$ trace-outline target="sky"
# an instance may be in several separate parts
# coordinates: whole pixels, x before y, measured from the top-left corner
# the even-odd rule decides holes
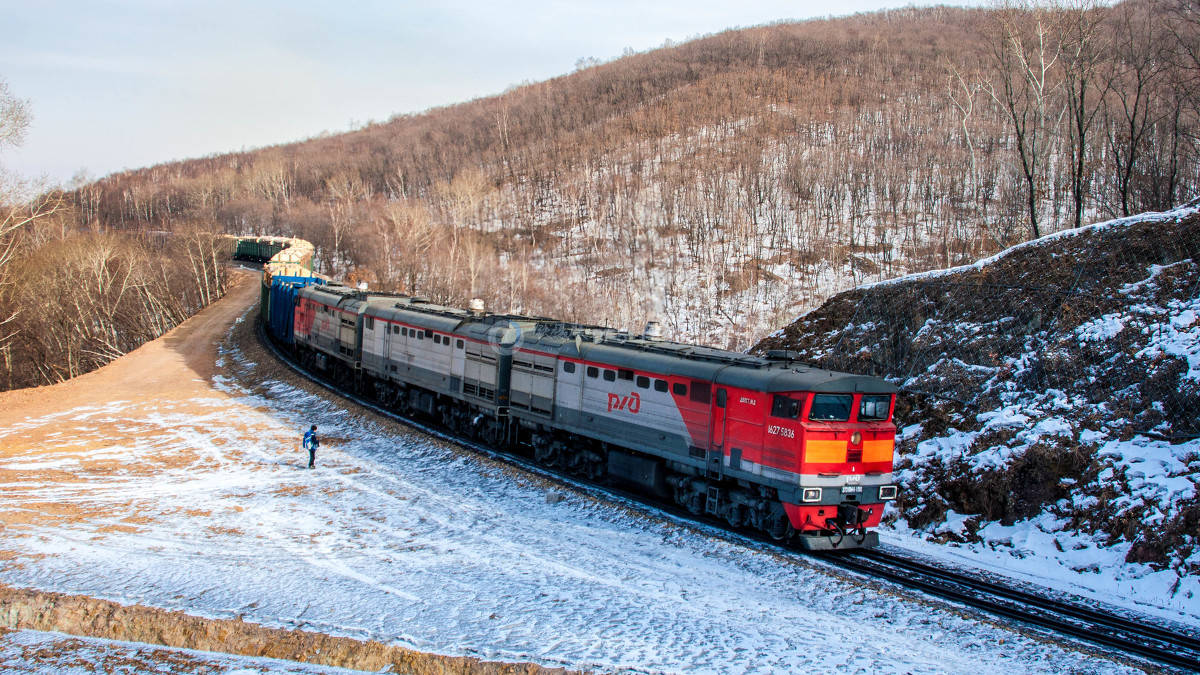
[[[0,149],[0,165],[24,177],[68,185],[78,174],[96,178],[110,173],[174,160],[270,145],[358,128],[367,123],[502,92],[510,87],[571,72],[580,58],[613,59],[628,49],[641,51],[736,27],[909,5],[911,0],[845,0],[835,3],[806,0],[519,0],[511,2],[375,0],[320,2],[301,0],[79,0],[0,0],[0,74],[13,95],[29,101],[34,119],[22,147]]]

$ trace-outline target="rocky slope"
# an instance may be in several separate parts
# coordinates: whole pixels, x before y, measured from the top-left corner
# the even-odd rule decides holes
[[[893,527],[935,540],[1070,558],[1071,551],[1107,551],[1183,578],[1200,573],[1200,281],[1200,203],[1187,208],[1096,224],[1020,245],[972,265],[902,278],[842,293],[760,343],[755,350],[788,348],[823,366],[884,375],[903,387],[897,417],[902,429],[897,468],[904,494],[890,515]],[[1031,538],[1014,541],[1015,525],[1055,550],[1018,551]],[[1078,572],[1100,570],[1081,552],[1070,565]]]

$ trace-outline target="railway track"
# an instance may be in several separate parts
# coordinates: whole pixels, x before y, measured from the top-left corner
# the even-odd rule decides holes
[[[921,562],[879,549],[860,549],[843,553],[805,553],[834,567],[857,573],[874,580],[882,580],[1051,634],[1113,650],[1141,660],[1187,672],[1200,672],[1200,638],[1158,625],[1123,617],[1111,611],[1063,601]],[[648,505],[675,519],[692,524],[700,522],[718,532],[796,553],[801,551],[778,544],[760,533],[732,532],[722,523],[707,517],[698,517],[670,504],[647,502],[645,496],[553,472],[534,462],[447,432],[437,426],[398,414],[364,397],[342,390],[332,383],[303,369],[284,353],[267,337],[259,324],[256,330],[260,343],[278,359],[299,375],[354,403],[443,440],[518,466],[540,476],[592,493],[614,495],[631,505],[644,508]]]
[[[875,579],[882,579],[1009,620],[1188,672],[1200,672],[1200,640],[1196,636],[1121,616],[1111,611],[1064,601],[921,562],[883,550],[854,551],[846,555],[818,554],[836,566],[854,571]]]

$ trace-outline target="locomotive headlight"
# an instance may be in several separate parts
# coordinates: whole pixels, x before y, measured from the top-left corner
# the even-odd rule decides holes
[[[896,498],[897,494],[897,485],[884,485],[879,488],[879,498],[882,500],[892,500]]]
[[[802,495],[802,502],[819,502],[822,497],[822,488],[804,488]]]
[[[860,444],[862,440],[862,436],[860,432],[856,431],[851,435],[851,444],[856,446]]]

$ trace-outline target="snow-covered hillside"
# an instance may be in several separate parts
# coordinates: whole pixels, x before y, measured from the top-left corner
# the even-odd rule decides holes
[[[949,543],[954,555],[1063,587],[1082,587],[1107,600],[1129,599],[1200,615],[1200,327],[1200,209],[1193,207],[1112,221],[1044,237],[969,266],[902,278],[845,292],[759,344],[756,349],[789,348],[824,366],[885,375],[904,388],[897,417],[902,429],[897,468],[904,495],[889,516],[893,544],[936,550],[919,542]]]

